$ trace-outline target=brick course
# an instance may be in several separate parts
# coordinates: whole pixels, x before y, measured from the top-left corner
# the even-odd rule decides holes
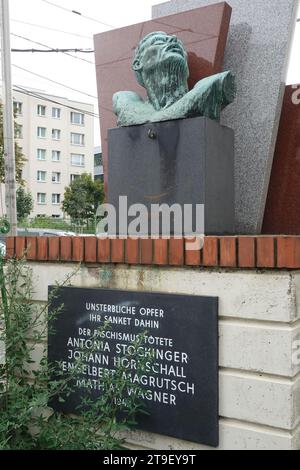
[[[68,261],[88,263],[119,263],[137,265],[201,266],[204,267],[278,269],[300,269],[300,236],[247,236],[213,237],[204,237],[204,247],[200,250],[189,250],[190,241],[183,239],[157,239],[153,240],[147,239],[97,239],[93,237],[7,237],[6,243],[7,249],[7,257],[26,258],[30,261]]]

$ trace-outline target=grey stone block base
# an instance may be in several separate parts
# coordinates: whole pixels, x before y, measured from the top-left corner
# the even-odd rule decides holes
[[[192,204],[194,209],[197,204],[203,204],[205,209],[205,234],[234,234],[234,136],[232,130],[206,118],[195,118],[111,129],[108,132],[109,151],[108,168],[108,202],[119,209],[119,196],[127,196],[128,207],[134,204],[144,204],[150,214],[151,204],[167,204],[171,206],[176,203],[182,207],[186,204]]]

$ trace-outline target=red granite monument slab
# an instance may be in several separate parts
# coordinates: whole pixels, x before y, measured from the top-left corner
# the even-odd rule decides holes
[[[300,235],[300,126],[300,92],[293,86],[287,86],[286,88],[279,129],[271,176],[264,218],[263,229],[263,234],[275,234]]]
[[[189,87],[191,88],[202,78],[221,72],[231,15],[231,8],[225,1],[217,4],[169,16],[98,34],[94,36],[98,95],[102,143],[105,183],[107,191],[107,158],[108,153],[107,144],[107,129],[116,127],[116,118],[112,109],[112,97],[115,92],[122,90],[134,91],[146,98],[146,91],[137,83],[134,73],[131,69],[131,65],[135,49],[142,38],[149,33],[155,31],[161,31],[178,36],[183,42],[188,54],[188,60],[190,72]]]

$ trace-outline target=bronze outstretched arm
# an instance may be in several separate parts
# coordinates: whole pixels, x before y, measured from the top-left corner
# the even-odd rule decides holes
[[[156,121],[185,118],[199,116],[204,116],[214,120],[220,120],[221,111],[234,100],[236,92],[235,76],[230,72],[224,72],[203,79],[196,84],[194,88],[178,101],[169,108],[159,112],[152,118]]]
[[[128,91],[120,92],[116,93],[113,98],[113,108],[115,113],[118,117],[118,126],[125,126],[142,124],[148,122],[155,122],[200,116],[204,116],[214,120],[220,120],[221,111],[234,100],[236,92],[235,76],[230,72],[226,71],[200,80],[191,91],[187,92],[183,97],[167,108],[156,111],[148,101],[143,101],[141,97],[136,93]]]

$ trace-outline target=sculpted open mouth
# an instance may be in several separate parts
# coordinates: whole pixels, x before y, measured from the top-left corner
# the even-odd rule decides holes
[[[184,56],[184,52],[181,46],[176,44],[170,44],[172,45],[168,45],[165,50],[166,52],[170,52],[180,54],[182,56]]]

